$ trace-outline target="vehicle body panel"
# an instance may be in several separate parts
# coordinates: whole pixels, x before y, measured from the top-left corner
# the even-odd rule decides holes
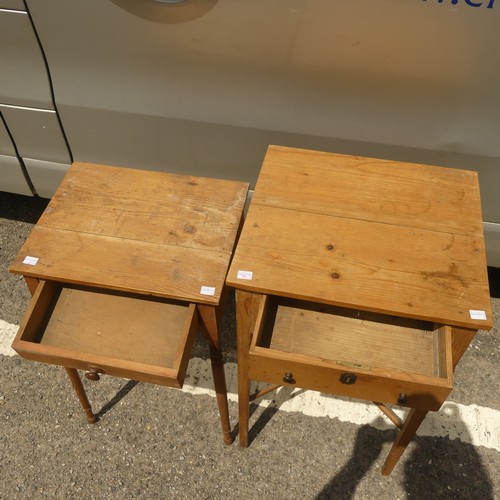
[[[170,5],[150,0],[26,0],[46,60],[54,99],[53,105],[69,147],[69,155],[76,160],[242,180],[255,183],[268,144],[274,144],[476,170],[479,174],[487,239],[489,264],[500,266],[499,236],[500,212],[500,143],[496,138],[500,123],[500,68],[496,62],[500,39],[500,6],[491,1],[409,0],[404,2],[355,0],[348,2],[317,0],[189,0],[183,4]],[[55,172],[69,159],[30,153],[29,160],[54,161]],[[49,182],[43,192],[50,193]]]

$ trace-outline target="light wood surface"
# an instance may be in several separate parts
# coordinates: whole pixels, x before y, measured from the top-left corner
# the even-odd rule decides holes
[[[85,289],[63,286],[54,282],[41,282],[33,300],[30,313],[23,322],[12,347],[26,358],[82,369],[98,369],[103,373],[127,376],[138,380],[153,381],[161,380],[166,385],[182,386],[191,348],[198,326],[196,306],[191,304],[113,293],[105,290]]]
[[[236,310],[237,332],[238,382],[239,424],[239,439],[241,447],[248,447],[249,443],[249,430],[248,426],[249,416],[250,384],[250,380],[249,351],[253,333],[259,312],[263,313],[260,307],[261,297],[259,294],[236,289]]]
[[[81,380],[77,370],[73,368],[64,367],[65,369],[74,389],[87,418],[87,422],[90,424],[96,423],[97,419],[93,412]]]
[[[102,373],[176,387],[182,386],[195,333],[201,329],[207,337],[224,442],[229,445],[234,439],[230,427],[226,385],[220,339],[224,298],[227,294],[224,282],[236,238],[239,232],[248,187],[246,183],[220,180],[82,163],[75,163],[71,167],[47,208],[9,269],[24,276],[33,297],[13,347],[25,358],[64,366],[90,423],[96,421],[76,369],[89,370],[86,376],[96,381]]]
[[[382,474],[388,476],[392,471],[394,467],[410,442],[427,414],[427,411],[413,408],[405,419],[403,426],[397,436],[395,441],[392,446],[390,451],[382,468]]]
[[[271,383],[257,394],[266,394],[281,384],[374,401],[400,430],[382,471],[389,474],[429,410],[438,410],[452,389],[453,370],[478,329],[490,329],[492,325],[478,182],[476,172],[272,146],[269,146],[226,282],[237,289],[239,423],[240,443],[245,448],[249,443],[249,424],[250,379]],[[413,408],[403,422],[382,403],[396,404]]]
[[[438,411],[452,390],[453,375],[448,379],[433,377],[386,369],[375,368],[368,370],[352,366],[345,366],[327,360],[261,348],[257,348],[249,353],[249,368],[248,375],[249,379],[311,390],[369,401],[380,401],[401,406],[421,408],[427,410]],[[347,373],[354,373],[357,378],[354,384],[345,384],[340,381],[341,376]],[[407,398],[405,404],[398,401],[401,394],[405,394]],[[293,382],[286,382],[286,374],[292,375]]]
[[[235,287],[261,293],[279,295],[363,309],[475,329],[491,329],[492,318],[476,175],[472,172],[348,157],[308,151],[269,147],[226,282]],[[471,318],[471,310],[485,311],[486,320]],[[237,278],[240,270],[252,272],[252,280]]]
[[[281,382],[289,385],[352,397],[381,401],[397,404],[401,392],[407,395],[406,406],[437,410],[451,391],[453,380],[451,345],[451,328],[447,326],[440,327],[416,321],[361,312],[318,305],[262,295],[253,335],[249,350],[248,378],[272,383]],[[355,373],[357,378],[353,384],[343,384],[340,377],[346,373]],[[290,374],[291,381],[287,381],[286,373]]]
[[[403,371],[430,376],[447,377],[447,364],[439,353],[446,352],[445,338],[442,332],[432,324],[367,313],[360,311],[296,302],[281,301],[271,306],[264,320],[264,330],[256,340],[255,345],[293,354],[301,354],[335,362],[346,367],[369,370],[379,368]]]
[[[218,304],[249,185],[239,182],[186,176],[81,163],[74,163],[70,169],[31,235],[12,264],[10,270],[33,278],[61,280],[171,298],[181,298],[199,303]],[[27,255],[38,258],[36,265],[22,263]],[[212,296],[200,292],[202,287],[214,288]]]
[[[275,146],[269,146],[258,180],[252,202],[286,209],[332,215],[412,228],[417,228],[482,238],[481,208],[477,172],[386,160]]]
[[[212,251],[201,252],[190,248],[166,247],[160,244],[56,229],[35,226],[11,268],[22,269],[24,276],[33,276],[43,279],[49,279],[82,285],[89,285],[156,296],[210,304],[218,304],[223,286],[229,260],[229,254]],[[22,264],[22,259],[27,255],[41,256],[35,266]],[[213,295],[204,295],[200,293],[202,285],[215,288]]]
[[[184,349],[186,330],[183,326],[187,318],[191,322],[193,313],[189,314],[189,304],[147,300],[128,296],[65,287],[61,290],[40,341],[41,344],[70,349],[97,355],[112,356],[126,360],[166,367],[173,367],[176,363],[180,344]]]

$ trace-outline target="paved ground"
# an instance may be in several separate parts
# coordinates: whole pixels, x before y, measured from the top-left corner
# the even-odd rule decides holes
[[[500,497],[500,382],[498,378],[500,299],[493,298],[496,327],[491,333],[479,332],[455,373],[455,390],[440,412],[430,415],[389,478],[381,476],[379,472],[395,432],[372,406],[307,391],[292,393],[284,389],[253,408],[251,446],[243,451],[236,443],[225,447],[220,433],[215,401],[210,386],[206,348],[199,339],[190,362],[189,377],[183,391],[107,377],[97,383],[85,382],[91,401],[100,418],[97,424],[88,426],[62,368],[22,360],[8,348],[30,298],[22,279],[7,272],[8,267],[47,202],[0,193],[0,499],[29,498],[227,498],[250,499],[264,497],[300,499],[331,498],[440,498],[487,499]],[[231,420],[237,433],[234,310],[230,308],[225,318],[224,347],[227,354]],[[498,271],[492,274],[493,295],[500,296]]]

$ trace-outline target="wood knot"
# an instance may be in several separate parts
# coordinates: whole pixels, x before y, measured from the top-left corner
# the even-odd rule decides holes
[[[184,228],[184,232],[187,233],[192,234],[196,232],[196,228],[194,226],[190,225],[186,225]]]

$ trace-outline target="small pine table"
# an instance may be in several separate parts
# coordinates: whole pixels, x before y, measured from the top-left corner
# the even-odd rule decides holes
[[[373,401],[400,430],[382,469],[388,476],[428,412],[438,410],[453,388],[453,371],[478,329],[489,330],[492,324],[477,173],[469,171],[271,146],[266,155],[226,282],[237,289],[237,308],[240,445],[248,447],[249,401],[283,385]],[[269,387],[250,395],[250,380],[268,382]],[[410,408],[404,421],[386,404]]]
[[[226,384],[220,342],[221,317],[226,289],[224,282],[243,211],[248,188],[247,183],[81,163],[74,163],[9,269],[24,276],[33,297],[12,347],[25,358],[64,366],[90,423],[96,421],[77,370],[85,370],[87,379],[98,380],[102,373],[174,387],[182,387],[195,334],[200,328],[208,339],[214,383],[225,443],[233,441],[229,421]]]

